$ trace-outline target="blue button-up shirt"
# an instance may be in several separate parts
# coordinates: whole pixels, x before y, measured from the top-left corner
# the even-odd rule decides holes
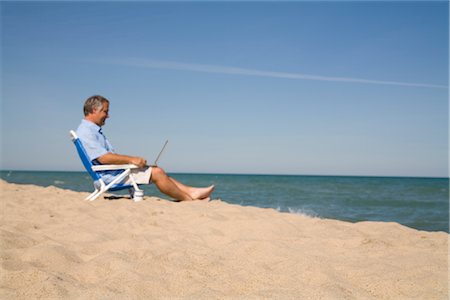
[[[115,153],[113,147],[102,132],[101,127],[90,121],[83,119],[76,132],[91,162],[95,165],[101,164],[97,160],[97,159],[107,153]],[[120,172],[120,170],[116,170],[112,171],[103,171],[99,173],[104,182],[107,184],[113,180]]]
[[[101,127],[90,121],[83,119],[76,132],[84,147],[89,158],[94,164],[98,164],[97,159],[107,153],[114,153],[114,149],[101,130]]]

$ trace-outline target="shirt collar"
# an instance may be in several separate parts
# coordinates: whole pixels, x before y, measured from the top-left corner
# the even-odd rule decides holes
[[[84,119],[82,119],[82,124],[83,122],[86,126],[90,127],[96,131],[101,133],[102,128],[96,124],[91,121]]]

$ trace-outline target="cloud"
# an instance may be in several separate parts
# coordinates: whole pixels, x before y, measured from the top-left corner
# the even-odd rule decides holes
[[[413,83],[394,81],[389,81],[341,77],[336,77],[295,73],[281,72],[267,71],[225,66],[198,64],[185,63],[170,61],[160,61],[144,59],[130,58],[122,59],[103,59],[95,61],[100,63],[154,69],[177,70],[199,72],[222,74],[254,76],[300,80],[306,80],[353,83],[388,85],[443,89],[447,89],[449,86],[421,83]]]

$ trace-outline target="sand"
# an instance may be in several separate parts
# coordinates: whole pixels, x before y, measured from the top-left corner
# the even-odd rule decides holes
[[[0,227],[1,257],[0,299],[259,299],[448,299],[448,234],[443,232],[428,232],[415,230],[395,223],[369,222],[351,223],[278,212],[274,210],[228,204],[219,200],[207,202],[177,203],[148,196],[143,201],[135,203],[127,199],[109,200],[101,198],[93,202],[83,201],[87,194],[51,187],[46,188],[29,185],[16,185],[0,181],[2,212]]]

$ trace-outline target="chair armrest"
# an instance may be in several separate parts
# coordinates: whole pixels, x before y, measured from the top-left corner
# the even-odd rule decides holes
[[[123,164],[121,165],[96,165],[92,166],[92,170],[95,171],[101,171],[112,170],[131,169],[139,168],[139,167],[133,164]]]

